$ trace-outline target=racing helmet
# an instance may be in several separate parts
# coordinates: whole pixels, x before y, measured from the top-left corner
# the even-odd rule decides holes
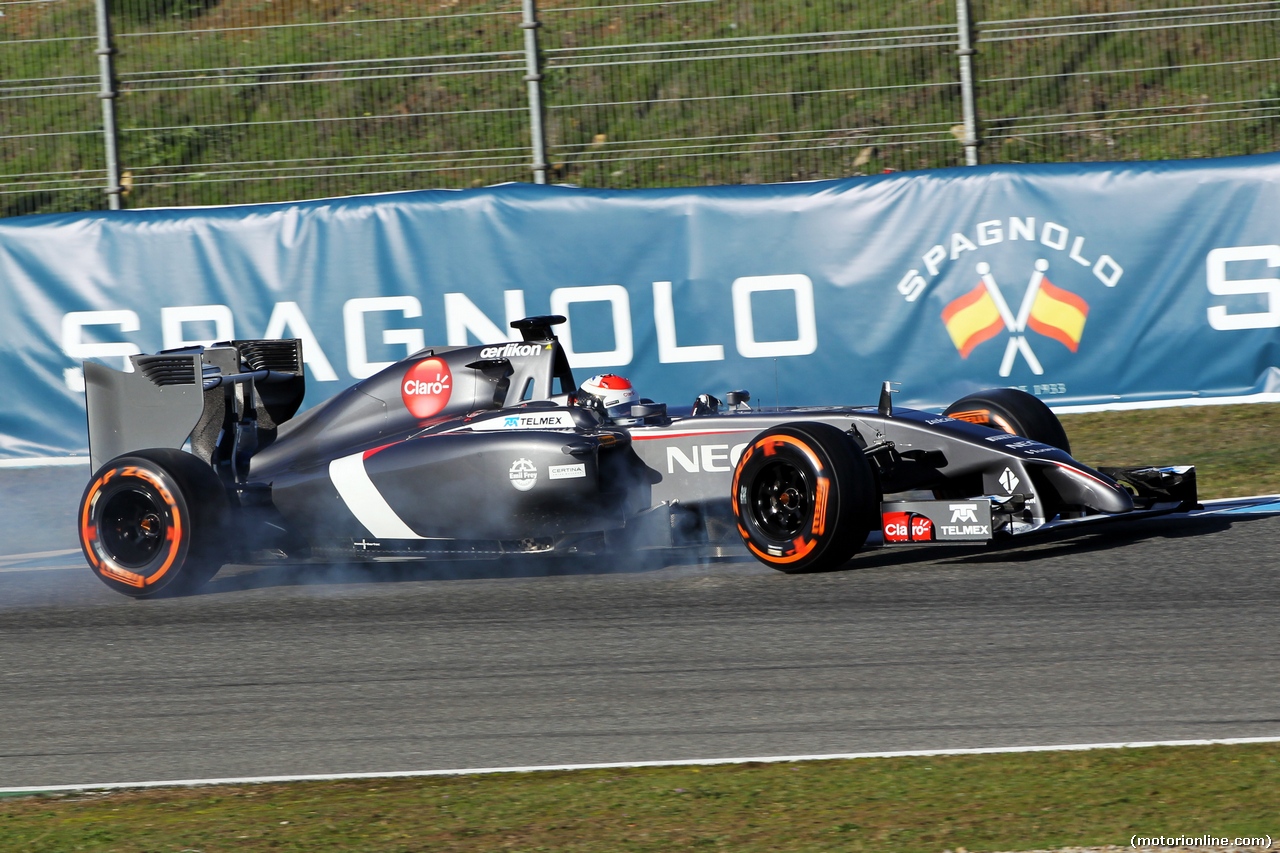
[[[639,402],[639,396],[628,379],[614,374],[599,374],[589,378],[581,384],[577,394],[577,402],[584,407],[594,409],[609,419],[630,417],[632,404]]]

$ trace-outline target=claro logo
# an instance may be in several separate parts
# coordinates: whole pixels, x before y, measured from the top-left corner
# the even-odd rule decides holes
[[[935,540],[933,522],[928,518],[920,514],[909,512],[889,512],[882,515],[882,533],[887,542],[926,542]]]
[[[402,399],[409,412],[419,419],[429,418],[439,413],[449,404],[452,388],[452,377],[448,366],[442,359],[431,357],[416,363],[406,372],[402,385]]]

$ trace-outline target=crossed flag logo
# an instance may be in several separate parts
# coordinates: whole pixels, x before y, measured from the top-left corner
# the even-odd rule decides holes
[[[1046,259],[1038,259],[1017,315],[1012,312],[993,276],[989,263],[981,262],[975,266],[981,281],[975,288],[952,301],[944,308],[941,317],[961,357],[966,358],[979,345],[1006,330],[1010,335],[999,371],[1000,377],[1009,377],[1019,352],[1035,375],[1045,372],[1024,334],[1028,329],[1060,342],[1072,352],[1077,351],[1089,309],[1084,299],[1051,283],[1046,276],[1049,265]]]

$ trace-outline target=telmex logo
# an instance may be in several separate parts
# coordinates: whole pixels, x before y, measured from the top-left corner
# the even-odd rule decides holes
[[[552,415],[526,416],[513,416],[504,418],[504,427],[511,428],[530,428],[547,427],[558,428],[566,426],[573,426],[572,419],[562,413],[557,413]]]
[[[542,345],[530,344],[509,343],[503,346],[484,347],[480,352],[480,358],[489,359],[519,357],[527,357],[536,355],[543,349]]]
[[[948,507],[951,511],[951,523],[955,524],[963,522],[978,522],[976,512],[977,508],[977,504],[952,504]]]
[[[474,431],[533,430],[570,430],[577,426],[569,412],[560,411],[546,414],[528,415],[511,415],[474,422],[468,426]]]
[[[424,419],[436,415],[446,407],[450,399],[452,387],[452,378],[448,365],[442,359],[431,357],[416,363],[406,372],[402,385],[402,399],[407,409],[417,418]]]
[[[918,299],[932,279],[944,274],[944,264],[964,261],[966,252],[980,252],[980,248],[1018,242],[1034,245],[1038,256],[1030,269],[1019,269],[1010,262],[999,271],[1003,287],[992,264],[982,259],[973,266],[976,285],[947,302],[941,313],[941,320],[960,357],[965,360],[978,346],[1004,333],[1008,336],[998,375],[1009,377],[1019,356],[1036,376],[1044,374],[1042,363],[1032,347],[1029,332],[1054,340],[1074,354],[1079,349],[1090,307],[1083,297],[1050,281],[1050,249],[1066,256],[1053,264],[1060,280],[1072,278],[1075,269],[1071,264],[1088,269],[1092,277],[1108,288],[1115,287],[1125,271],[1109,254],[1101,254],[1094,261],[1086,255],[1086,237],[1072,235],[1068,228],[1055,222],[1038,223],[1034,217],[1010,217],[1006,220],[988,220],[978,224],[971,239],[964,231],[951,234],[948,247],[939,243],[920,256],[926,273],[914,268],[905,274],[896,288],[908,303]],[[1028,282],[1014,311],[1006,292],[1024,275]]]

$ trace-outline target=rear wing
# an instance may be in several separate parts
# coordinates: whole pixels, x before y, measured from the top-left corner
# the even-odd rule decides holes
[[[306,392],[300,340],[244,340],[131,356],[133,371],[119,371],[94,362],[85,362],[86,403],[91,463],[94,470],[119,455],[146,448],[183,448],[189,442],[191,452],[211,465],[233,483],[248,469],[248,457],[274,440],[277,427],[296,413]]]

